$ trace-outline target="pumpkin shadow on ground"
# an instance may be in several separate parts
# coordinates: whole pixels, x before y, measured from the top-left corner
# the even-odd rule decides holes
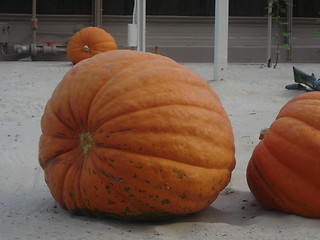
[[[190,222],[213,223],[224,223],[233,225],[244,226],[250,224],[250,220],[260,215],[264,210],[254,198],[250,191],[243,191],[233,190],[235,191],[226,193],[222,192],[214,202],[207,208],[201,211],[184,217],[177,221],[184,222]]]
[[[101,223],[116,227],[121,227],[133,225],[136,227],[150,226],[151,227],[181,223],[223,223],[232,225],[243,226],[250,225],[251,220],[267,211],[262,208],[257,202],[249,191],[242,191],[234,190],[233,192],[225,194],[226,193],[221,193],[217,199],[210,206],[203,210],[192,214],[175,218],[175,219],[163,221],[129,221],[111,218],[92,218],[81,216],[76,216],[71,214],[73,218],[81,219],[86,221],[89,220],[93,222],[101,222]]]

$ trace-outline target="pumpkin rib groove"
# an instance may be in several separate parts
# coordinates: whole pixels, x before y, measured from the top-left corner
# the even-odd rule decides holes
[[[290,209],[295,209],[301,202],[296,199],[291,197],[287,195],[286,189],[279,188],[279,185],[275,190],[271,189],[273,188],[265,179],[261,173],[255,161],[251,161],[251,163],[255,168],[255,169],[259,175],[261,180],[264,182],[267,187],[268,190],[277,198],[273,199],[273,203],[269,207],[270,209],[279,210],[286,212],[290,212],[289,208]],[[296,177],[300,179],[297,182],[303,183],[301,182],[308,183],[305,185],[311,185],[313,190],[317,191],[317,186],[315,186],[304,178],[304,177],[299,175],[294,171],[293,171],[281,162],[279,161],[275,161],[278,165],[280,164],[285,167],[285,169]],[[272,159],[279,160],[267,147],[268,146],[264,146],[268,151],[268,152],[272,157]],[[284,187],[287,185],[285,183],[281,184],[283,181],[278,182],[274,184],[277,184]],[[303,194],[303,191],[299,191],[302,192]]]
[[[277,136],[283,140],[283,141],[290,142],[294,147],[299,149],[304,150],[303,147],[298,144],[294,141],[296,139],[285,139],[285,137],[279,133],[275,131],[271,128],[270,127],[269,131],[271,130],[273,134]],[[313,126],[309,125],[305,122],[295,118],[291,118],[289,119],[294,119],[295,121],[303,123],[304,127],[306,127],[310,129],[315,129],[313,130],[319,131],[319,129],[318,129]],[[310,154],[314,152],[306,151],[308,152],[304,153],[305,154]],[[318,154],[313,154],[314,156],[318,156]],[[279,118],[279,119],[283,119],[286,117],[281,117],[283,118]]]
[[[282,116],[276,119],[293,119],[298,122],[302,123],[306,125],[308,125],[308,127],[313,129],[317,131],[319,131],[320,129],[319,129],[316,127],[312,125],[306,121],[302,119],[295,117],[288,116],[282,117]]]
[[[67,150],[65,150],[62,152],[58,154],[54,155],[50,158],[47,159],[43,162],[46,163],[42,166],[45,168],[49,165],[54,164],[56,164],[57,159],[56,161],[56,159],[67,153],[76,149],[78,147],[73,147],[75,148],[71,148]]]
[[[272,154],[273,157],[278,160],[278,162],[282,164],[285,168],[289,169],[291,172],[295,173],[295,175],[300,177],[301,179],[301,181],[305,181],[309,183],[309,185],[313,185],[316,184],[309,179],[308,180],[308,176],[304,176],[303,173],[304,172],[297,172],[293,165],[292,167],[290,163],[291,162],[286,161],[280,157],[275,155],[273,154],[275,154],[271,148],[270,150],[270,146],[267,139],[264,143],[265,146],[268,150],[270,154]],[[291,147],[295,149],[297,149],[301,150],[299,151],[304,153],[304,155],[310,154],[313,153],[309,151],[305,151],[305,150],[302,146],[298,145],[293,141],[295,139],[287,139],[285,138],[280,134],[274,131],[273,132],[271,127],[269,130],[270,131],[271,130],[273,135],[281,139],[281,141],[284,141],[291,144],[292,145]],[[312,156],[310,156],[318,157],[318,155],[312,154]],[[307,126],[311,128],[313,126]]]
[[[281,134],[274,130],[273,131],[272,125],[271,128],[268,130],[273,132],[271,133],[273,134],[279,138],[281,138],[283,142],[288,142],[293,145],[291,146],[293,147],[302,150],[300,151],[305,153],[303,154],[311,154],[316,157],[320,154],[320,152],[319,150],[319,154],[317,153],[312,152],[314,151],[309,151],[305,152],[303,146],[300,146],[295,140],[297,139],[287,139]],[[318,129],[310,125],[309,125],[305,122],[295,118],[289,118],[292,119],[295,121],[302,123],[304,123],[299,126],[303,125],[305,129],[306,128],[311,129],[318,131],[319,131]],[[285,119],[283,116],[282,118],[278,118],[281,119]],[[310,137],[310,140],[312,140],[312,137]],[[280,158],[279,160],[281,160]],[[319,136],[320,138],[320,135]]]
[[[145,106],[141,105],[137,106],[138,109],[130,109],[130,113],[136,112],[142,110],[146,110],[152,108],[164,106],[177,105],[186,106],[190,106],[190,104],[197,104],[193,107],[203,108],[214,112],[218,111],[220,115],[223,111],[220,106],[216,104],[212,105],[208,105],[205,107],[200,105],[204,103],[199,101],[195,99],[190,99],[186,98],[182,100],[180,98],[180,105],[176,98],[171,98],[170,100],[166,100],[161,102],[156,102],[156,105],[149,106]],[[99,92],[104,90],[106,84],[112,84],[112,81],[117,78],[112,77],[102,85],[92,101],[91,105],[90,105],[88,117],[91,113],[96,111],[92,110],[97,108],[94,106],[97,105],[99,101],[100,96]],[[109,101],[103,104],[104,109],[109,109],[115,106],[121,102],[122,97],[121,93],[113,98]],[[184,83],[190,88],[194,89],[194,87],[198,87],[199,94],[203,88],[205,94],[209,94],[208,89],[204,89],[203,84],[200,85],[196,83]],[[117,114],[113,115],[112,118],[120,116],[124,114],[128,114],[128,112],[123,110]],[[114,75],[123,74],[123,70]],[[162,99],[163,91],[158,97]],[[136,79],[136,75],[131,77]],[[110,119],[105,119],[104,121],[112,120]],[[183,79],[179,79],[180,80],[183,84]],[[213,98],[217,99],[217,95]],[[180,68],[179,71],[183,71]],[[136,98],[138,96],[132,96]],[[132,78],[127,79],[128,81]],[[211,95],[211,90],[210,93]]]
[[[112,84],[116,79],[117,83],[120,79],[128,84],[133,79],[138,79],[136,78],[142,79],[144,74],[149,77],[150,73],[157,72],[156,70],[159,69],[158,74],[162,74],[163,71],[173,70],[176,72],[185,74],[185,71],[190,71],[190,74],[196,75],[188,69],[180,65],[174,61],[163,56],[161,56],[161,59],[155,58],[150,58],[146,60],[141,60],[128,66],[125,68],[119,70],[115,73],[101,86],[100,90],[103,89],[105,84]],[[186,82],[185,79],[179,78],[174,79],[175,84],[178,84],[179,82],[184,85],[192,88],[197,87],[201,88],[206,91],[205,84],[207,84],[203,80],[200,82],[198,81]],[[136,73],[134,70],[142,67],[145,68]],[[112,61],[103,67],[107,68],[112,65]],[[125,75],[130,73],[129,78],[127,75],[124,81],[122,74]],[[131,87],[134,86],[134,83],[131,83]],[[133,56],[131,60],[135,60]],[[119,51],[126,51],[124,50],[116,50]],[[119,60],[123,60],[121,57]],[[155,78],[154,74],[152,77]]]
[[[59,116],[61,115],[57,113],[52,105],[50,99],[46,107],[46,112],[47,111],[50,111],[47,108],[50,108],[50,110],[56,119],[63,125],[71,132],[73,133],[74,131],[74,129],[65,121]],[[51,136],[54,137],[59,137],[57,136]],[[43,121],[43,119],[40,120]],[[72,137],[71,139],[73,139]],[[74,119],[74,116],[73,117]],[[62,136],[61,137],[62,139]]]
[[[95,131],[100,128],[105,124],[106,124],[111,121],[114,121],[115,119],[130,115],[131,114],[135,114],[139,112],[142,112],[164,107],[175,106],[188,107],[192,107],[209,111],[211,113],[222,119],[225,117],[221,115],[221,112],[213,111],[212,109],[199,106],[195,105],[193,106],[189,104],[168,104],[166,105],[162,104],[164,105],[152,106],[141,109],[136,109],[138,110],[122,113],[118,114],[120,115],[113,116],[109,119],[104,119],[103,123],[101,123],[94,128],[93,131]],[[90,114],[91,113],[87,114],[90,115]]]
[[[109,46],[110,44],[110,46],[114,44],[110,42],[107,42],[107,43],[103,40],[99,40],[101,41],[95,41],[94,44],[96,45],[100,45],[100,44],[104,46]],[[89,44],[89,42],[85,42],[88,44]],[[98,51],[100,50],[95,50]]]
[[[252,162],[251,162],[256,172],[262,181],[273,196],[274,194],[277,198],[277,200],[281,201],[282,203],[286,203],[285,202],[282,197],[278,193],[274,191],[268,182],[264,177],[262,173],[259,169],[255,161],[253,159]]]
[[[285,192],[274,191],[272,188],[272,187],[264,177],[261,170],[260,171],[256,163],[253,158],[250,162],[252,165],[253,163],[254,168],[262,181],[265,185],[269,191],[275,197],[273,200],[273,205],[272,203],[270,209],[273,209],[282,210],[282,205],[283,204],[287,204],[290,203],[294,203],[289,197],[288,199],[285,195],[284,196]],[[268,148],[265,144],[263,144],[265,148],[269,153],[272,157],[272,159],[278,159],[273,154]],[[284,164],[279,162],[277,163],[280,163],[282,165]],[[278,203],[280,202],[283,203],[281,204]]]
[[[70,165],[64,176],[63,185],[63,190],[64,188],[63,195],[63,199],[64,203],[68,208],[69,210],[68,203],[67,205],[65,199],[69,199],[69,196],[70,188],[81,187],[79,185],[79,181],[75,182],[76,181],[67,181],[69,177],[71,177],[76,178],[77,176],[72,174],[71,171],[75,169],[80,169],[80,173],[82,169],[82,167],[85,161],[82,153],[80,152],[79,151],[79,155],[75,157],[75,158]],[[76,197],[75,197],[75,199],[81,199]],[[78,164],[80,167],[75,166]],[[75,201],[74,200],[74,205],[76,205]],[[70,175],[72,176],[69,176]],[[70,184],[70,187],[69,186]]]
[[[64,186],[66,182],[65,180],[67,175],[65,173],[68,172],[75,161],[70,159],[71,154],[72,156],[72,150],[61,155],[60,156],[54,163],[48,164],[43,167],[45,174],[46,183],[52,185],[52,182],[56,182],[58,180],[57,184],[60,183]],[[63,208],[66,208],[65,202],[63,197],[64,193],[60,191],[61,192],[55,192],[58,191],[54,188],[50,188],[50,190],[55,199],[60,203]],[[52,168],[54,169],[58,168],[59,166],[59,178],[60,179],[56,179],[56,174],[53,175],[54,171],[53,172]],[[75,154],[74,155],[79,157],[81,154],[76,150],[78,149],[74,149]],[[61,174],[62,171],[64,174]],[[53,181],[50,179],[53,178]]]
[[[155,158],[167,161],[174,162],[178,162],[176,161],[171,159],[165,158],[159,156],[153,155],[149,155],[145,153],[141,153],[134,151],[130,151],[123,149],[115,147],[103,146],[97,145],[94,147],[100,148],[111,149],[117,151],[122,152],[139,155]],[[179,164],[185,164],[186,166],[190,166],[205,169],[211,169],[218,170],[222,170],[227,166],[224,166],[220,168],[216,167],[210,168],[197,165],[184,162],[179,162]]]
[[[61,118],[59,113],[57,112],[56,111],[52,105],[50,104],[47,105],[50,106],[52,108],[52,112],[58,120],[72,132],[75,132],[77,128],[78,127],[73,128],[62,118]],[[76,119],[71,107],[70,99],[68,99],[68,103],[69,107],[68,107],[69,109],[73,119],[71,119],[75,122],[76,122],[75,119]]]

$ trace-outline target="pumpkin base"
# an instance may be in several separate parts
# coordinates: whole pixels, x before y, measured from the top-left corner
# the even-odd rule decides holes
[[[175,214],[168,212],[139,212],[136,214],[122,214],[124,215],[119,214],[115,214],[107,212],[96,211],[92,211],[87,209],[81,209],[77,208],[77,209],[70,210],[71,213],[77,216],[84,216],[93,218],[110,219],[114,219],[130,221],[139,221],[144,222],[142,221],[155,222],[166,221],[176,219],[183,216],[186,216],[187,214],[183,215]]]

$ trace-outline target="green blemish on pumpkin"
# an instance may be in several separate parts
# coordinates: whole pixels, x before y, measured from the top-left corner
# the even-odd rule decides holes
[[[132,210],[128,207],[126,207],[125,210],[125,214],[130,213],[132,213]]]
[[[115,201],[109,200],[107,202],[109,205],[113,205],[117,203],[113,202]]]
[[[59,160],[60,159],[55,158],[52,158],[52,160],[51,158],[49,162],[51,166],[52,165],[56,164]],[[54,155],[54,157],[55,157],[55,156]]]
[[[130,188],[131,187],[125,187],[124,190],[125,192],[129,192]]]
[[[106,185],[105,187],[109,194],[111,193],[110,188],[110,186]]]
[[[133,198],[134,197],[136,196],[133,194],[129,194],[129,196]]]
[[[141,169],[144,167],[142,166],[138,166],[140,165],[136,166],[136,168]]]
[[[103,170],[100,169],[100,171],[104,176],[112,179],[119,182],[125,182],[125,180],[124,179],[113,176],[110,175]]]
[[[115,169],[115,168],[112,164],[108,163],[108,166],[113,169]]]
[[[75,193],[71,192],[70,191],[69,196],[72,200],[74,198],[74,194]]]
[[[82,186],[82,188],[85,194],[87,194],[87,193],[86,189]]]
[[[113,159],[108,158],[107,160],[111,162],[115,162],[115,160]]]
[[[144,181],[148,184],[150,184],[150,180],[146,180]]]
[[[92,170],[92,172],[95,176],[96,174],[95,170]]]
[[[164,199],[161,201],[162,205],[169,204],[171,203],[169,199]]]
[[[147,191],[139,189],[138,192],[141,193],[145,193]]]
[[[138,177],[137,174],[134,174],[132,178],[137,178]]]
[[[88,168],[88,172],[91,177],[91,170],[92,169]]]
[[[180,195],[178,196],[182,199],[185,199],[186,198],[186,194],[184,193],[183,193]]]
[[[112,131],[110,131],[111,134],[119,132],[131,131],[130,127],[129,129],[123,129]]]
[[[64,150],[60,150],[62,151],[57,151],[55,152],[55,156],[62,154],[68,151]]]
[[[175,175],[180,179],[184,179],[182,178],[186,177],[186,174],[178,170],[174,169],[172,171],[174,175]]]
[[[94,189],[98,191],[98,189],[95,185],[94,188]]]

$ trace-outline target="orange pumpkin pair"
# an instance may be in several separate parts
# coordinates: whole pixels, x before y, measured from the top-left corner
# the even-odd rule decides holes
[[[217,95],[204,79],[169,58],[154,54],[125,50],[115,50],[102,53],[78,63],[68,72],[56,88],[47,104],[41,122],[42,134],[39,145],[39,161],[45,173],[45,180],[53,196],[62,207],[75,213],[93,216],[109,216],[126,219],[143,220],[161,220],[192,213],[205,208],[211,204],[230,181],[231,173],[235,165],[233,136],[230,122]]]
[[[42,132],[39,145],[39,161],[45,172],[45,179],[53,196],[62,207],[75,213],[93,216],[111,216],[119,218],[141,220],[160,220],[196,212],[210,205],[230,180],[231,173],[235,166],[233,137],[230,122],[216,94],[202,78],[168,58],[157,55],[126,50],[116,50],[99,54],[75,65],[64,77],[55,90],[47,105],[41,122]],[[250,189],[259,202],[267,208],[293,213],[308,217],[320,217],[320,119],[320,92],[314,92],[301,95],[289,101],[281,110],[275,121],[255,149],[247,169],[247,178]]]

